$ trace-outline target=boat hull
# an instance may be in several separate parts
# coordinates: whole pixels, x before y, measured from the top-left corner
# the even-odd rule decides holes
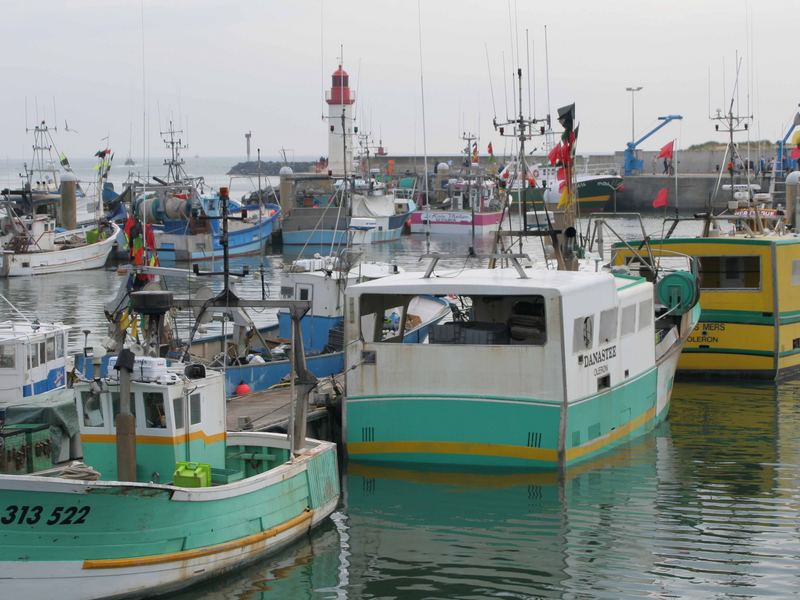
[[[2,253],[2,263],[0,267],[0,276],[5,277],[27,276],[90,270],[104,267],[115,244],[119,228],[113,223],[113,231],[106,239],[84,246],[62,250],[19,254],[8,252]]]
[[[473,230],[473,214],[469,211],[457,211],[431,210],[427,212],[423,210],[416,210],[411,216],[409,221],[411,233],[426,233],[429,229],[432,234],[471,234]],[[495,211],[491,212],[474,213],[474,231],[477,235],[497,231],[502,217],[502,211]]]
[[[29,515],[42,514],[30,525],[5,524],[1,531],[0,566],[3,574],[0,584],[4,597],[35,598],[50,597],[57,588],[59,597],[67,600],[134,597],[171,592],[269,555],[306,534],[335,510],[339,494],[335,444],[316,441],[302,456],[258,475],[229,484],[207,488],[182,488],[153,484],[129,484],[118,482],[91,482],[21,476],[0,476],[0,496],[5,516],[10,515],[7,506],[30,507]],[[260,435],[286,440],[284,435],[235,433],[228,438],[248,446]],[[63,517],[73,509],[71,522]]]
[[[224,254],[219,235],[210,232],[193,234],[170,233],[156,230],[155,237],[156,249],[160,262],[195,262],[222,258]],[[233,257],[260,254],[273,233],[273,226],[277,215],[263,220],[261,224],[229,232],[229,256]]]
[[[793,236],[768,236],[720,235],[706,238],[671,238],[650,241],[653,254],[678,252],[699,258],[701,277],[706,276],[701,293],[703,309],[698,324],[688,338],[678,365],[680,377],[704,379],[718,377],[784,379],[800,373],[800,296],[795,292],[798,279],[794,274],[794,264],[800,264],[800,239]],[[738,261],[751,261],[753,276],[759,280],[735,287],[720,280],[721,265],[726,258],[731,261],[726,263],[736,271]],[[619,265],[631,256],[630,250],[617,244],[615,248],[615,262]]]
[[[349,230],[317,228],[305,229],[293,229],[285,226],[282,231],[282,241],[284,245],[307,245],[311,246],[337,244],[347,244],[349,236],[351,245],[361,245],[394,241],[399,240],[403,232],[404,227],[412,213],[406,213],[387,217],[378,217],[380,222],[377,226],[363,229],[351,228]]]
[[[591,458],[651,429],[668,414],[668,395],[662,397],[662,410],[658,411],[658,369],[654,368],[638,378],[569,406],[566,416],[570,431],[587,431],[596,423],[609,434],[592,439],[570,437],[567,441],[564,458],[560,456],[558,448],[562,406],[560,402],[548,401],[527,397],[506,397],[482,395],[428,396],[421,394],[393,397],[348,397],[346,404],[347,451],[349,459],[360,462],[428,464],[458,466],[554,468],[562,464],[569,465]],[[629,414],[630,418],[616,422],[619,414]],[[453,427],[442,427],[442,423],[452,423]],[[377,436],[382,441],[370,441]]]

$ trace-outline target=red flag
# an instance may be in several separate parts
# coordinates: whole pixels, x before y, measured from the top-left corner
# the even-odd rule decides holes
[[[557,169],[556,176],[559,181],[562,181],[566,179],[566,170],[562,167]]]
[[[661,188],[652,203],[653,208],[658,208],[667,206],[668,202],[668,188]]]
[[[796,146],[798,147],[793,148],[790,156],[792,160],[793,159],[800,159],[800,146]]]
[[[660,159],[661,158],[673,159],[673,152],[674,140],[667,144],[662,147],[659,153],[656,158]]]
[[[487,148],[489,156],[490,155],[493,155],[493,146],[491,142],[490,141]]]
[[[548,157],[551,165],[555,165],[562,157],[562,147],[560,142],[549,152]]]
[[[389,159],[391,160],[388,160],[387,170],[387,174],[392,177],[395,162],[394,159]]]

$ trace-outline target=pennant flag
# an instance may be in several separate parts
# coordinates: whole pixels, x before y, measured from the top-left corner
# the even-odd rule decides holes
[[[673,159],[673,154],[674,140],[672,140],[661,148],[659,153],[656,158],[660,159],[661,158]]]
[[[479,162],[479,156],[477,142],[475,142],[474,144],[473,142],[472,153],[472,162],[475,163]]]
[[[489,142],[488,145],[487,150],[489,155],[493,155],[493,146],[491,142]]]
[[[562,181],[566,179],[566,173],[565,168],[561,167],[557,169],[556,176],[559,181]]]
[[[659,191],[656,197],[652,203],[653,208],[659,208],[667,206],[668,202],[668,188],[663,188],[659,190]]]
[[[548,154],[548,158],[551,165],[555,165],[562,160],[562,146],[560,142],[555,146],[554,146]]]
[[[69,168],[69,161],[66,155],[62,152],[59,156],[59,160],[61,165],[65,167]]]
[[[793,148],[791,153],[790,156],[792,159],[800,159],[800,146]]]
[[[393,173],[394,166],[395,162],[394,159],[390,159],[388,162],[387,169],[387,173],[390,177]]]

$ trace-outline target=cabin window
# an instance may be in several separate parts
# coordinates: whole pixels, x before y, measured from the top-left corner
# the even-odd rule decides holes
[[[640,331],[650,324],[652,321],[653,314],[652,301],[653,300],[649,299],[639,303],[639,329]]]
[[[29,368],[35,368],[39,366],[39,361],[38,344],[32,342],[29,347]]]
[[[544,298],[540,295],[528,298],[513,300],[511,307],[511,313],[508,320],[509,335],[512,344],[543,345],[547,342]]]
[[[411,300],[411,296],[397,295],[370,294],[361,297],[360,306],[360,322],[362,339],[367,342],[375,342],[384,341],[393,337],[398,339],[399,329],[402,323],[403,312]]]
[[[576,353],[591,348],[593,344],[593,325],[594,315],[580,317],[574,320],[573,337],[573,352]]]
[[[760,256],[723,256],[719,257],[707,256],[700,258],[700,271],[701,289],[718,289],[722,290],[751,289],[759,289],[761,279]]]
[[[15,368],[15,364],[16,348],[14,345],[0,345],[0,368]]]
[[[38,344],[39,350],[39,363],[44,365],[46,361],[46,357],[45,342],[41,342]]]
[[[617,325],[618,311],[615,307],[601,312],[600,317],[599,336],[600,344],[605,344],[612,340],[616,339]]]
[[[800,285],[800,260],[793,260],[792,265],[792,285]]]
[[[55,360],[56,356],[56,344],[55,337],[48,337],[45,344],[46,346],[46,358],[47,362]]]
[[[115,424],[116,422],[116,418],[120,411],[120,392],[111,392],[112,410],[112,416]],[[135,407],[135,394],[131,391],[130,396],[129,413],[135,416],[136,412]]]
[[[302,301],[306,301],[311,300],[311,290],[312,290],[311,286],[306,285],[302,285],[297,287],[297,299]]]
[[[64,335],[57,335],[55,339],[56,341],[56,355],[59,359],[65,356],[64,348]]]
[[[166,428],[166,419],[163,394],[160,392],[145,392],[143,395],[143,400],[145,413],[146,427],[151,428]]]
[[[184,426],[184,405],[182,397],[177,397],[173,399],[173,407],[175,427],[177,429],[182,429]]]
[[[190,424],[195,425],[201,423],[202,419],[201,410],[201,394],[192,394],[190,397]]]
[[[101,399],[99,394],[95,394],[85,391],[81,393],[81,399],[83,418],[83,423],[85,427],[104,427],[104,422]]]
[[[621,337],[624,337],[635,332],[636,328],[636,304],[631,304],[633,305],[623,307],[621,313]]]
[[[289,286],[282,286],[280,289],[280,293],[282,298],[287,299],[292,299],[294,294],[294,290],[293,287]]]

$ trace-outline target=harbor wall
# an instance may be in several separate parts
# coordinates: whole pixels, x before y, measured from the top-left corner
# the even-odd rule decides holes
[[[720,169],[724,170],[726,162],[724,151],[676,151],[673,165],[680,174],[717,174]],[[604,170],[622,173],[624,160],[623,151],[610,153],[577,154],[576,165],[578,172]],[[394,173],[421,172],[423,168],[423,157],[412,155],[390,155],[370,157],[370,167],[385,170],[389,160],[394,160]],[[644,162],[644,170],[636,175],[659,175],[663,173],[663,159],[657,159],[658,150],[636,151],[636,156]],[[432,171],[436,165],[442,162],[450,164],[452,170],[461,170],[465,155],[445,154],[428,155],[428,169]],[[485,154],[481,154],[479,164],[484,169],[490,170],[507,163],[513,157],[496,155],[496,160],[493,164]],[[759,160],[762,155],[767,162],[774,154],[774,148],[762,148],[761,155],[754,146],[749,154],[755,170],[759,170]],[[532,164],[547,162],[545,155],[535,155],[529,158]],[[741,151],[744,158],[748,156],[744,147]]]

